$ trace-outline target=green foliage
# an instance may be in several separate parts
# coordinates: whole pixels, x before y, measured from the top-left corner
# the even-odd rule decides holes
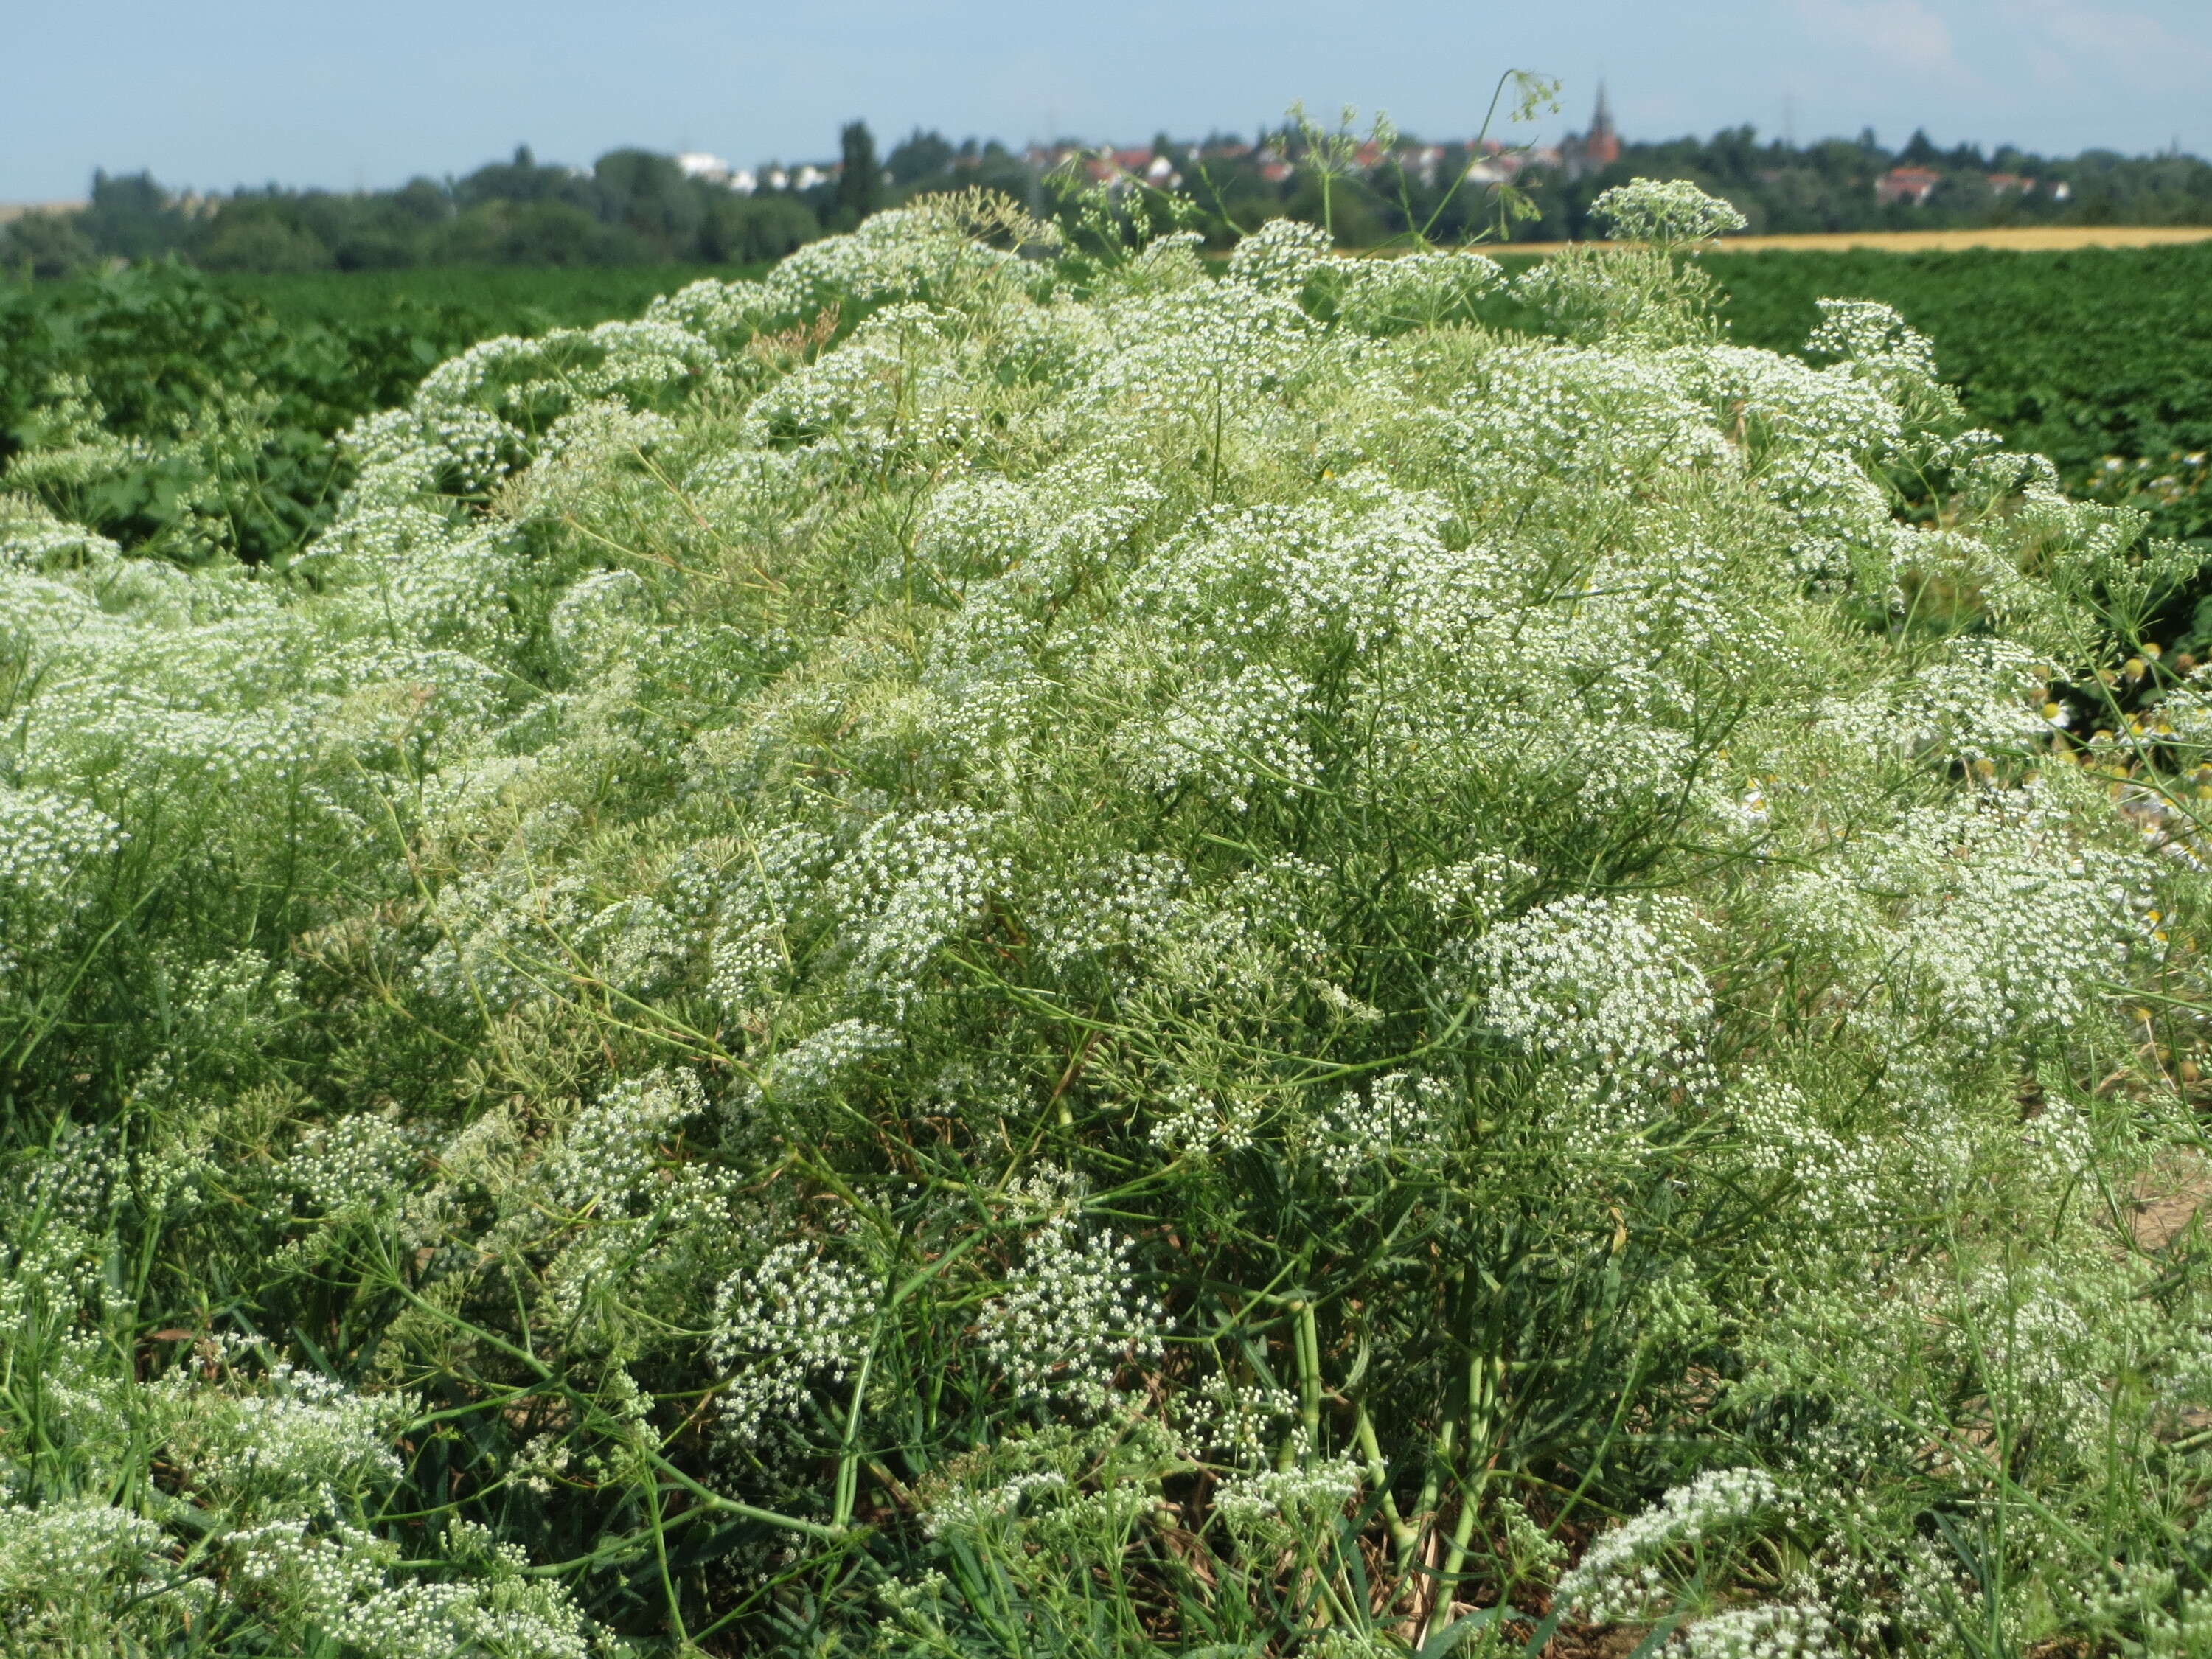
[[[473,342],[500,334],[534,335],[553,327],[580,327],[641,312],[653,298],[705,276],[757,274],[702,265],[574,266],[556,270],[506,265],[419,268],[298,276],[234,273],[210,284],[224,296],[263,306],[289,327],[303,324],[360,330],[382,321],[424,321],[424,333],[435,343],[438,362]],[[395,389],[380,384],[375,406],[386,408],[403,400],[420,378],[419,373]],[[434,334],[424,320],[436,319]]]
[[[1685,1655],[2203,1649],[2212,1306],[2203,1235],[2205,879],[2190,793],[2212,772],[2212,714],[2145,632],[2197,562],[1973,428],[1923,339],[1879,304],[1825,305],[1803,361],[1730,343],[1665,250],[1604,250],[1514,289],[1534,331],[1484,322],[1499,266],[1465,252],[1340,261],[1318,228],[1274,221],[1210,272],[1197,234],[1101,215],[1073,239],[1006,201],[966,196],[883,213],[751,280],[696,282],[632,320],[480,343],[343,436],[351,482],[334,521],[284,568],[139,557],[19,496],[0,507],[0,1618],[18,1645],[124,1652],[571,1656],[611,1650],[973,1656],[1537,1654],[1570,1618]],[[1663,184],[1615,196],[1620,222],[1694,234],[1726,210]]]
[[[119,178],[96,174],[89,204],[80,212],[34,214],[0,226],[0,273],[50,277],[85,272],[106,261],[178,257],[210,271],[276,274],[474,264],[564,266],[768,261],[823,234],[817,204],[787,191],[739,195],[719,182],[684,176],[672,157],[629,148],[608,153],[590,171],[538,164],[526,145],[512,159],[441,183],[418,177],[397,190],[342,192],[269,186],[207,199],[181,200],[144,173]]]
[[[982,143],[971,137],[956,147],[938,131],[917,130],[893,148],[884,161],[895,201],[927,194],[944,194],[978,188],[1001,193],[1018,201],[1033,200],[1040,183],[1028,162],[996,139]]]
[[[2008,145],[1990,152],[1972,143],[1941,150],[1919,132],[1894,152],[1881,144],[1869,129],[1856,140],[1831,138],[1804,144],[1759,134],[1747,125],[1697,138],[1623,143],[1617,161],[1578,175],[1565,167],[1535,169],[1526,182],[1536,210],[1525,235],[1544,240],[1592,235],[1589,208],[1601,191],[1639,175],[1686,179],[1728,200],[1743,214],[1753,234],[2080,224],[2191,225],[2212,222],[2212,162],[2178,152],[2133,157],[2094,149],[2071,157],[2033,155]],[[1926,169],[1937,177],[1926,200],[1881,200],[1874,187],[1881,176],[1899,164]]]
[[[883,169],[877,155],[874,140],[865,122],[854,120],[840,130],[841,164],[836,188],[835,218],[838,228],[851,228],[881,206],[883,193]]]
[[[1940,365],[1977,421],[2002,433],[2012,446],[2050,455],[2069,481],[2083,478],[2107,456],[2158,457],[2212,446],[2212,244],[2037,252],[1972,249],[1942,255],[1862,252],[1707,255],[1701,263],[1729,296],[1723,313],[1741,343],[1780,350],[1802,339],[1814,323],[1815,295],[1872,298],[1893,306],[1937,343]]]
[[[1796,351],[1818,322],[1818,300],[1830,295],[1876,301],[1893,307],[1934,341],[1939,366],[1974,421],[2002,434],[2010,446],[2050,456],[2071,489],[2148,510],[2156,534],[2203,538],[2209,524],[2194,488],[2171,462],[2212,448],[2212,243],[2163,247],[2037,252],[1986,250],[1904,254],[1874,251],[1703,252],[1696,264],[1723,295],[1717,311],[1736,343],[1776,351]],[[1504,326],[1541,326],[1538,314],[1504,291],[1486,303],[1484,315]],[[1538,262],[1504,250],[1498,256],[1509,272],[1524,272]],[[2124,489],[2112,476],[2174,482],[2162,488]]]
[[[33,494],[58,511],[145,553],[191,564],[220,550],[255,562],[283,559],[329,520],[349,472],[331,440],[356,419],[400,402],[434,364],[474,341],[502,333],[527,335],[632,312],[691,272],[659,269],[558,272],[470,270],[212,279],[172,263],[54,283],[0,289],[0,486]]]
[[[33,210],[10,219],[0,231],[4,239],[7,264],[35,278],[64,277],[89,268],[96,262],[99,252],[80,222],[81,215],[62,210]]]

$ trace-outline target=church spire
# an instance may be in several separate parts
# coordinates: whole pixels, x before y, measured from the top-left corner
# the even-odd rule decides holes
[[[1601,79],[1598,86],[1596,103],[1590,128],[1583,145],[1585,165],[1592,171],[1608,166],[1620,159],[1620,145],[1609,102],[1606,83]]]

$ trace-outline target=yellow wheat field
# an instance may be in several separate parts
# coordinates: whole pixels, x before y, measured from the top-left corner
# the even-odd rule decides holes
[[[2031,251],[2053,251],[2094,247],[2131,247],[2212,240],[2212,227],[2057,226],[1892,232],[1856,232],[1726,237],[1717,250],[1731,252],[1771,250],[1830,251],[1862,247],[1892,252],[1945,252],[1982,247]],[[1557,252],[1571,244],[1560,242],[1510,243],[1506,252],[1539,253]]]
[[[76,211],[88,204],[81,200],[35,203],[0,203],[0,224],[30,213],[53,213]]]

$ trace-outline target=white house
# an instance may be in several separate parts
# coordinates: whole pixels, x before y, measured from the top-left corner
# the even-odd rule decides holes
[[[727,185],[732,180],[733,170],[728,162],[717,155],[705,152],[690,151],[680,153],[675,158],[680,170],[685,177],[701,179],[712,184]]]

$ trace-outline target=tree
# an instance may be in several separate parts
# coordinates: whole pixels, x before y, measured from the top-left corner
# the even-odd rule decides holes
[[[769,194],[748,198],[725,191],[711,193],[698,240],[699,256],[711,261],[750,264],[777,259],[821,234],[821,226],[815,214],[804,203],[787,195]]]
[[[90,203],[81,216],[80,226],[101,252],[134,259],[157,256],[178,246],[184,239],[185,220],[171,197],[146,172],[112,177],[102,170],[94,173]]]
[[[312,233],[293,223],[279,210],[256,210],[241,213],[234,206],[217,216],[216,228],[198,255],[198,263],[207,270],[266,272],[295,272],[329,269],[335,263],[331,250]]]
[[[0,270],[14,271],[27,268],[34,277],[54,277],[72,275],[94,264],[98,252],[79,222],[82,215],[74,212],[36,211],[24,214],[0,227]]]
[[[562,167],[538,165],[529,145],[518,147],[511,161],[489,163],[464,178],[453,188],[453,195],[464,208],[491,201],[531,202],[561,201],[587,209],[592,205],[590,184]]]
[[[607,222],[624,226],[655,244],[661,257],[684,257],[691,254],[705,211],[701,186],[684,176],[671,156],[627,148],[608,153],[594,163],[593,178],[599,198],[599,216]]]
[[[917,129],[893,149],[884,164],[893,185],[908,186],[950,171],[957,151],[939,131]]]
[[[835,221],[840,228],[849,228],[878,210],[882,201],[882,178],[874,141],[864,120],[848,123],[841,131],[842,167],[835,199]]]

